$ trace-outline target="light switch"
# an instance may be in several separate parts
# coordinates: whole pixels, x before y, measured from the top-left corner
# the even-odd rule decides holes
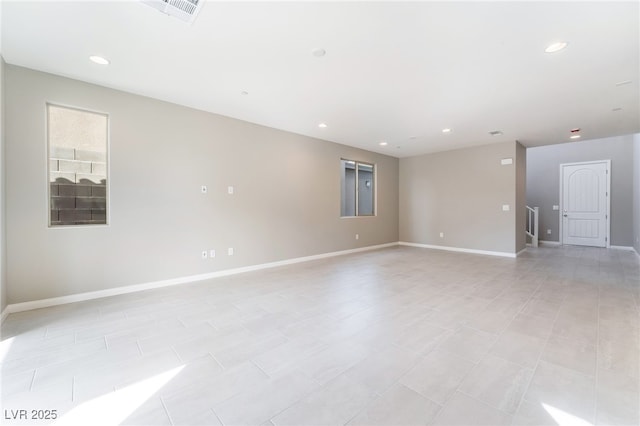
[[[203,185],[201,187],[201,193],[206,194],[208,190],[207,186]]]
[[[511,205],[505,204],[503,205],[502,206],[502,210],[505,211],[510,211],[510,206]]]
[[[552,209],[555,211],[558,211],[559,210],[559,206],[557,205],[553,205]]]
[[[506,158],[501,160],[501,165],[509,165],[513,164],[513,159],[511,158]]]
[[[233,195],[234,193],[234,187],[232,186],[228,186],[228,193],[229,195]]]

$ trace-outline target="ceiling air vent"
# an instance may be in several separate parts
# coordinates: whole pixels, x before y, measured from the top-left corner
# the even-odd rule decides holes
[[[193,22],[200,11],[205,0],[142,0],[142,3],[150,6],[167,15],[176,17],[186,22],[191,23]]]

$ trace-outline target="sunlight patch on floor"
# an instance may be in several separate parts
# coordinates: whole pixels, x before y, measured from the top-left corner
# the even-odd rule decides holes
[[[559,426],[593,426],[593,424],[581,418],[571,414],[552,406],[542,403],[543,408],[544,408]]]
[[[181,366],[133,384],[126,387],[83,403],[74,408],[60,418],[53,424],[76,425],[84,425],[95,424],[114,425],[119,424],[128,417],[139,407],[181,371],[185,366]]]
[[[4,361],[7,356],[15,338],[16,337],[11,337],[0,342],[0,364],[4,363]]]

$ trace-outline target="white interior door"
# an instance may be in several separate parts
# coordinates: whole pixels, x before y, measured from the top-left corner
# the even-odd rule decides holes
[[[563,244],[603,247],[608,247],[609,217],[609,176],[610,160],[597,162],[565,164],[561,165],[562,192],[561,197],[562,202],[561,217]]]

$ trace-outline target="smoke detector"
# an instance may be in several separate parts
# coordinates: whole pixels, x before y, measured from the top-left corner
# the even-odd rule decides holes
[[[184,21],[190,24],[194,21],[197,15],[200,11],[205,0],[140,0],[145,4],[167,15],[175,17]]]

